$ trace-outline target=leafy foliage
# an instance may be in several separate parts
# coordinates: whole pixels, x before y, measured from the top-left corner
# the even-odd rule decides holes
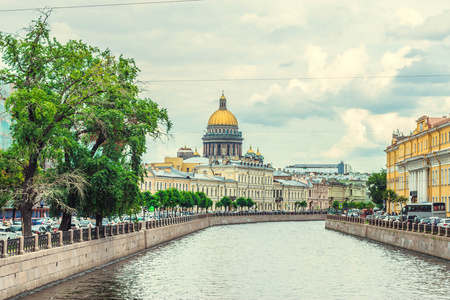
[[[14,91],[5,103],[14,121],[11,127],[13,140],[12,145],[0,158],[6,161],[0,165],[2,176],[0,200],[5,204],[5,198],[21,211],[24,222],[24,236],[31,235],[31,212],[34,205],[43,199],[52,202],[59,209],[77,208],[87,214],[96,214],[101,218],[122,210],[133,211],[141,200],[138,185],[144,171],[141,166],[141,158],[145,150],[145,136],[159,137],[172,127],[166,109],[160,109],[157,104],[149,99],[138,98],[139,89],[136,84],[138,71],[133,59],[115,58],[109,50],[101,51],[80,41],[69,41],[65,45],[50,37],[48,14],[38,20],[32,22],[24,37],[0,33],[0,50],[7,68],[0,70],[0,81],[14,84]],[[84,200],[81,194],[84,189],[88,190]],[[16,175],[8,175],[13,168]]]
[[[372,197],[372,201],[376,204],[380,204],[380,206],[383,202],[383,194],[386,189],[387,180],[386,171],[386,170],[382,169],[379,173],[373,173],[369,178],[366,184],[367,184],[369,191],[370,196]]]

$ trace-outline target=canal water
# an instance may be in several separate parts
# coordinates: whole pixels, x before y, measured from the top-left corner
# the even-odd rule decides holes
[[[24,296],[25,299],[401,299],[450,299],[450,262],[324,229],[324,221],[264,223],[213,227],[151,249],[121,261]]]

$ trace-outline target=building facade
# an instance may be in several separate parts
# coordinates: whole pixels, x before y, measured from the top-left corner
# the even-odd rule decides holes
[[[385,149],[387,164],[387,188],[394,190],[397,194],[408,198],[408,203],[433,202],[446,202],[447,215],[449,214],[450,186],[450,118],[446,117],[435,118],[427,116],[423,116],[416,120],[416,127],[410,135],[406,136],[399,132],[394,133],[391,144]],[[390,210],[399,210],[395,207]]]

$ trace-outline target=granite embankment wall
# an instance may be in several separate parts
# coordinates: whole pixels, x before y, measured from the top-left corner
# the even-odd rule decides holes
[[[114,261],[166,242],[198,231],[212,226],[264,222],[299,221],[325,220],[326,215],[314,214],[258,215],[232,216],[216,216],[212,215],[194,216],[198,218],[186,217],[176,218],[168,224],[164,224],[153,222],[149,223],[143,222],[140,230],[123,234],[114,235],[37,251],[8,257],[0,258],[0,299],[4,299],[48,284]]]
[[[329,215],[324,225],[326,228],[342,232],[348,234],[365,238],[402,248],[449,260],[450,260],[450,231],[447,229],[440,230],[438,227],[428,231],[417,226],[413,227],[407,224],[400,225],[386,222],[380,222],[371,224],[367,224],[365,221],[361,223],[354,220],[353,221],[345,220],[345,217],[340,219],[331,219],[334,217]]]

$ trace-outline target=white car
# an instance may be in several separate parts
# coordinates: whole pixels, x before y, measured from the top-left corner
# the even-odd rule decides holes
[[[437,225],[439,227],[450,227],[450,219],[441,219]]]
[[[14,239],[19,237],[19,235],[13,231],[10,227],[0,227],[0,239]]]

